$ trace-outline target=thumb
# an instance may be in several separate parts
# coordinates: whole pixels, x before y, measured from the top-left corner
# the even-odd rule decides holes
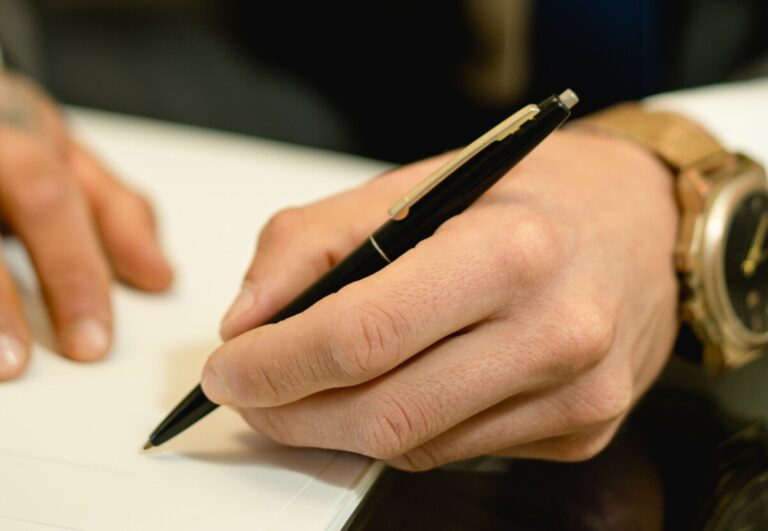
[[[346,256],[386,220],[387,208],[414,184],[433,171],[447,160],[448,155],[442,155],[388,172],[385,178],[374,179],[358,187],[308,206],[283,210],[271,218],[260,234],[255,255],[243,282],[242,289],[222,321],[220,335],[226,341],[250,329],[262,324]]]

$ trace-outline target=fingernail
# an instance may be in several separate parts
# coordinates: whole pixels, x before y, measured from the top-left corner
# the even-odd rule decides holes
[[[84,318],[74,323],[70,328],[68,333],[69,351],[70,355],[74,358],[81,361],[91,361],[101,358],[106,352],[109,346],[110,341],[108,331],[104,323],[97,319],[93,318]]]
[[[226,401],[231,397],[228,389],[220,375],[212,368],[208,367],[205,371],[202,381],[202,387],[205,394],[211,401],[218,403],[222,403]]]
[[[251,283],[245,282],[242,287],[240,293],[230,307],[221,323],[221,327],[224,328],[236,320],[240,316],[253,306],[255,302],[255,295],[256,291],[255,286]]]
[[[13,336],[8,334],[0,334],[0,380],[15,376],[18,372],[23,362],[24,348],[21,342]]]

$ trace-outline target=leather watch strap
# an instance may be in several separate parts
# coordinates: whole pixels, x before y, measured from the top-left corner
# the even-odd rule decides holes
[[[710,158],[718,158],[727,154],[718,141],[698,125],[682,116],[670,112],[645,110],[637,103],[625,103],[614,106],[581,119],[575,123],[628,138],[652,151],[676,171],[682,171]]]

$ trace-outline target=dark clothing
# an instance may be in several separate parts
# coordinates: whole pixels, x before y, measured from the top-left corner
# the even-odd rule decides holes
[[[374,4],[363,2],[250,2],[243,0],[142,2],[40,1],[27,5],[35,7],[39,51],[36,61],[25,51],[22,67],[41,77],[55,96],[66,102],[223,129],[346,151],[401,163],[463,145],[524,102],[536,101],[570,86],[582,96],[581,114],[620,100],[639,98],[654,92],[729,79],[768,48],[763,29],[768,21],[768,7],[763,0],[612,1],[532,0],[530,23],[528,88],[513,101],[492,105],[467,91],[466,66],[488,52],[469,23],[464,1],[416,2],[385,0]],[[5,36],[0,22],[0,40]]]

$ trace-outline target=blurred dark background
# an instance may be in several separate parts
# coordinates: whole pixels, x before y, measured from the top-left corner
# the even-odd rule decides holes
[[[347,2],[250,2],[241,0],[0,0],[0,40],[14,65],[36,76],[55,96],[64,102],[239,132],[349,152],[396,162],[410,161],[466,143],[519,106],[571,87],[582,97],[581,114],[612,103],[667,90],[757,75],[766,71],[768,4],[765,0],[591,0],[474,0]]]

